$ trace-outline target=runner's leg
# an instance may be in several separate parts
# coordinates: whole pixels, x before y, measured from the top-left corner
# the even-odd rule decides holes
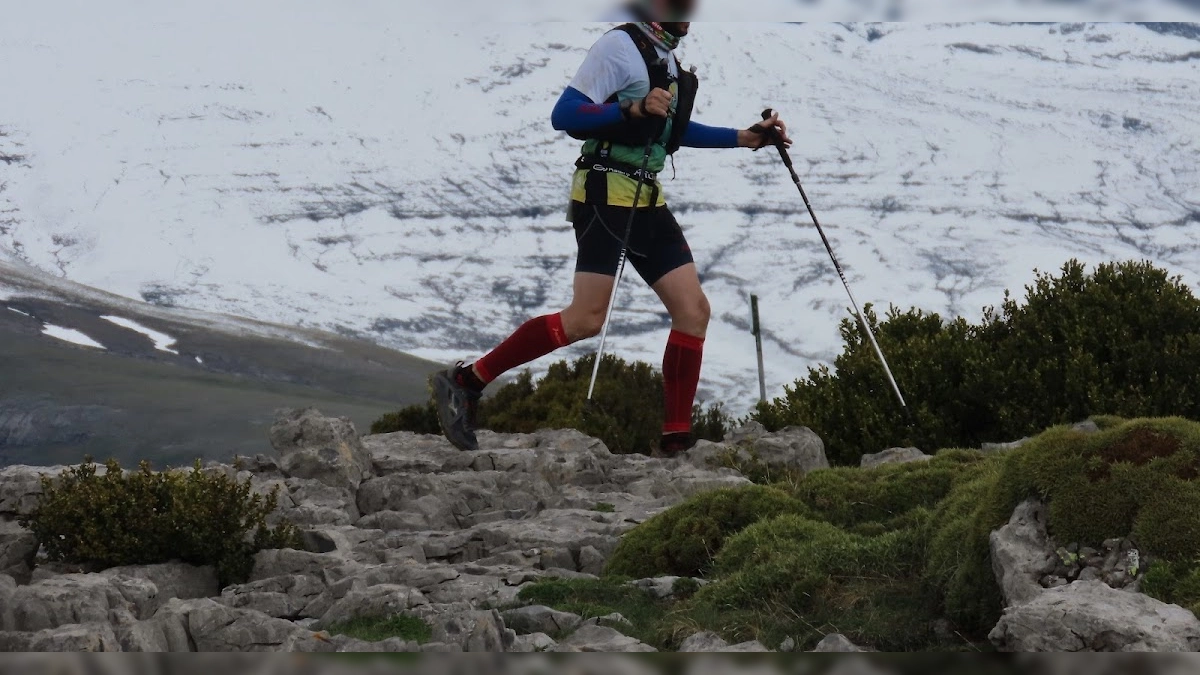
[[[645,257],[633,259],[638,271],[659,297],[671,317],[672,329],[664,352],[663,369],[664,393],[664,417],[662,449],[669,455],[691,446],[691,414],[700,374],[704,342],[710,315],[709,303],[701,288],[697,270],[683,231],[667,207],[661,207],[653,211]]]
[[[691,433],[691,415],[700,375],[704,342],[710,315],[710,306],[701,288],[695,263],[678,268],[667,274],[653,286],[672,318],[672,327],[664,354],[663,368],[664,386],[664,435]]]

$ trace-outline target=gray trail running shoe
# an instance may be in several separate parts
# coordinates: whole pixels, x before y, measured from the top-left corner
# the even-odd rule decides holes
[[[464,365],[460,362],[455,367],[434,374],[431,379],[432,388],[440,425],[444,435],[454,446],[463,451],[471,451],[478,450],[478,443],[474,430],[477,417],[478,404],[482,394],[460,384],[457,373]]]

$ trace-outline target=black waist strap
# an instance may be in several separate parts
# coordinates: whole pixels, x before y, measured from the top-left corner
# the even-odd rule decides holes
[[[643,173],[640,167],[606,158],[595,156],[580,156],[576,163],[576,168],[581,169],[609,173],[616,173],[634,180],[641,180],[648,183],[652,183],[657,180],[658,173],[647,171]]]

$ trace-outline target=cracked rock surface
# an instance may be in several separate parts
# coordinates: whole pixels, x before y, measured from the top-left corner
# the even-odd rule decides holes
[[[600,441],[571,430],[507,436],[481,431],[479,452],[461,453],[439,437],[400,433],[359,438],[352,424],[309,409],[284,413],[272,428],[271,441],[279,456],[209,467],[252,482],[255,491],[283,490],[273,520],[288,519],[300,525],[306,550],[276,549],[260,551],[247,581],[219,589],[212,569],[178,562],[87,571],[65,565],[38,565],[15,516],[35,503],[40,487],[37,474],[59,468],[9,467],[0,472],[0,552],[11,571],[0,576],[0,646],[26,650],[161,651],[647,651],[652,648],[620,633],[621,620],[585,623],[578,616],[541,607],[516,607],[521,586],[543,578],[589,578],[600,572],[624,532],[696,492],[750,483],[733,469],[712,469],[698,456],[669,460],[610,453]],[[396,614],[418,616],[430,626],[431,640],[424,644],[393,638],[374,643],[329,633],[327,629],[349,619]]]

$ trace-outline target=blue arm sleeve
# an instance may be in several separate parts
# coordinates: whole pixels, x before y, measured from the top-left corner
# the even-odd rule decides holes
[[[684,147],[705,148],[738,148],[738,130],[733,128],[710,127],[691,120],[680,142]]]
[[[622,122],[623,118],[618,104],[597,104],[581,92],[569,86],[561,96],[553,110],[551,120],[554,129],[561,131],[583,132]]]

